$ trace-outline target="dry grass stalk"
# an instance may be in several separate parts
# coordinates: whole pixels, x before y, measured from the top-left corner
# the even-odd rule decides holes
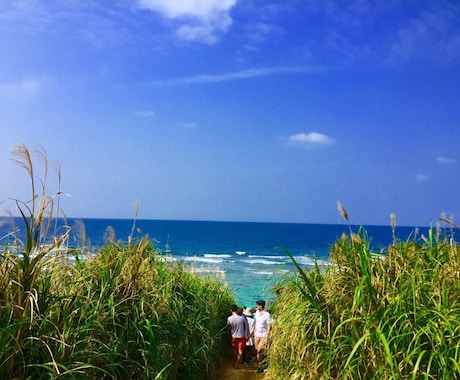
[[[337,206],[338,210],[342,216],[347,222],[348,224],[349,220],[348,217],[348,213],[346,211],[344,207],[340,201],[337,201]]]

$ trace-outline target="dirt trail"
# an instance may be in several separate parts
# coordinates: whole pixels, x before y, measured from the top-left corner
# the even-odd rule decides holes
[[[233,367],[233,359],[230,357],[224,360],[215,373],[213,380],[268,380],[264,373],[257,373],[258,365],[255,359],[249,364],[248,368],[245,368],[242,364],[238,370]]]

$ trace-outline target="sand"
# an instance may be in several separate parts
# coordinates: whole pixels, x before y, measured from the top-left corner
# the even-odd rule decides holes
[[[231,357],[230,358],[226,358],[216,371],[216,375],[214,377],[215,380],[269,380],[265,373],[257,373],[258,365],[257,360],[254,359],[250,364],[248,368],[246,368],[241,364],[239,369],[233,368],[233,361]]]

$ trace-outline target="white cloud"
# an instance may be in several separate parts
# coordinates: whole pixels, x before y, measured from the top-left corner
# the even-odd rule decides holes
[[[186,40],[203,42],[209,44],[215,44],[218,40],[216,32],[226,32],[232,23],[232,19],[229,14],[231,8],[235,5],[237,0],[139,0],[139,4],[140,8],[147,9],[154,12],[157,12],[169,19],[179,19],[185,23],[177,29],[176,34],[179,38]]]
[[[210,19],[221,13],[227,13],[235,4],[237,0],[155,0],[139,0],[139,4],[141,8],[149,9],[153,11],[156,11],[171,19],[183,17],[194,17],[202,19]]]
[[[213,33],[213,28],[208,25],[199,25],[195,26],[189,25],[184,25],[177,29],[176,33],[178,37],[184,40],[191,41],[201,41],[209,44],[213,44],[218,41],[217,37]]]
[[[41,82],[37,79],[33,78],[25,78],[17,82],[5,83],[0,83],[0,98],[20,98],[33,95],[39,92],[42,86]]]
[[[442,156],[440,156],[436,158],[436,161],[441,164],[454,164],[458,161],[456,159],[448,157]]]
[[[157,86],[177,85],[192,84],[213,83],[252,78],[287,73],[302,73],[315,71],[317,69],[307,66],[280,66],[282,67],[260,68],[256,68],[232,72],[217,74],[205,74],[168,80],[153,81],[149,82],[150,85]]]
[[[415,15],[401,26],[394,35],[394,40],[390,48],[390,58],[396,60],[405,60],[413,58],[418,58],[434,60],[444,62],[451,60],[457,61],[459,57],[458,51],[460,46],[460,36],[458,26],[458,17],[460,8],[456,5],[448,3],[417,9]]]
[[[155,113],[152,111],[135,111],[134,114],[134,116],[139,117],[146,117],[146,118],[155,116]]]
[[[305,133],[300,133],[289,136],[289,142],[292,144],[299,144],[303,145],[307,144],[309,145],[313,144],[318,145],[331,145],[335,143],[335,139],[323,134],[315,132],[311,132],[307,134]]]

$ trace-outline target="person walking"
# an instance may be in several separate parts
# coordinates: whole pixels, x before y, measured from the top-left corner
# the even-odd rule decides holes
[[[251,360],[254,356],[254,332],[255,322],[251,308],[243,307],[243,314],[246,318],[248,322],[249,330],[249,335],[246,342],[246,346],[243,352],[243,366],[248,367]]]
[[[241,361],[244,349],[246,345],[246,340],[249,335],[249,326],[246,317],[242,315],[242,312],[238,313],[238,308],[235,304],[231,306],[231,311],[232,315],[228,317],[227,321],[227,325],[231,330],[232,341],[231,341],[235,358],[234,368],[238,369]]]
[[[263,353],[266,347],[269,331],[269,326],[271,322],[271,316],[269,312],[265,308],[265,300],[257,300],[256,303],[255,322],[254,335],[255,339],[254,339],[257,358],[259,366],[259,372],[263,372],[263,363],[264,357]]]

